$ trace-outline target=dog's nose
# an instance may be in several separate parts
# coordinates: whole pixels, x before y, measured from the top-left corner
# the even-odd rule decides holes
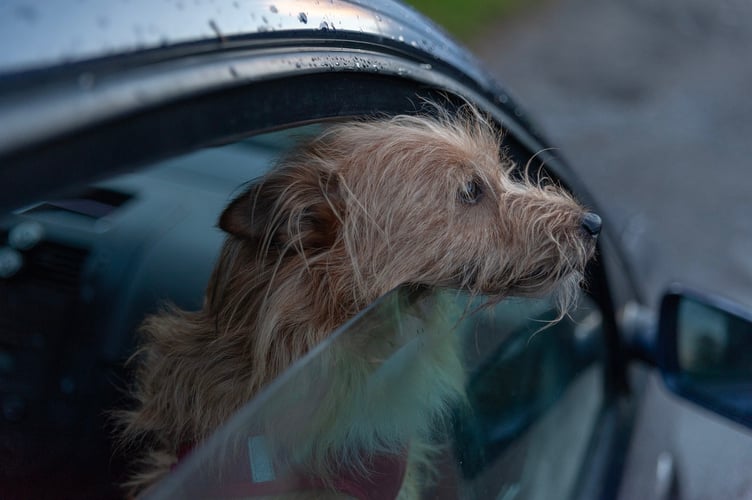
[[[602,222],[601,218],[597,214],[592,212],[587,212],[583,217],[581,222],[581,226],[586,230],[588,234],[594,237],[600,233]]]

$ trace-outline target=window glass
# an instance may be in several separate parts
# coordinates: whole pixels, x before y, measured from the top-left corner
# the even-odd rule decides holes
[[[226,498],[263,496],[276,488],[309,493],[324,486],[312,477],[310,462],[328,461],[336,472],[340,460],[359,460],[363,467],[394,469],[387,458],[404,452],[407,460],[430,445],[431,472],[419,476],[418,488],[433,498],[566,498],[572,495],[603,399],[601,321],[598,311],[586,297],[569,317],[552,324],[556,314],[549,299],[509,299],[494,305],[457,291],[419,290],[404,287],[387,294],[325,341],[237,414],[209,440],[180,463],[176,471],[151,492],[155,498]],[[358,454],[363,442],[381,451],[365,457]],[[402,435],[403,429],[419,430],[421,438]]]

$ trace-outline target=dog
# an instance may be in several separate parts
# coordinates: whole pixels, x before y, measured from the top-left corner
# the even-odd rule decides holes
[[[594,253],[601,220],[554,183],[513,173],[518,169],[501,146],[501,132],[469,104],[451,113],[436,106],[429,113],[357,120],[332,125],[286,154],[270,172],[255,182],[227,206],[218,222],[227,237],[207,288],[203,309],[192,313],[172,307],[144,320],[133,394],[136,408],[122,413],[124,443],[147,447],[141,470],[129,484],[133,492],[141,491],[167,474],[185,450],[199,443],[296,361],[374,301],[401,285],[417,290],[456,289],[492,297],[555,295],[562,317],[575,300],[588,261]],[[460,349],[455,335],[428,333],[405,376],[375,402],[358,390],[374,372],[372,343],[355,338],[338,344],[324,360],[329,379],[318,410],[305,433],[294,436],[306,448],[305,485],[322,498],[361,497],[356,486],[342,486],[341,477],[366,476],[383,461],[398,479],[390,498],[416,499],[430,474],[430,425],[461,399],[464,381]],[[389,402],[391,398],[415,401],[411,408]],[[381,407],[379,419],[369,418],[370,410]],[[297,491],[302,499],[314,493]],[[384,330],[380,336],[397,335]]]

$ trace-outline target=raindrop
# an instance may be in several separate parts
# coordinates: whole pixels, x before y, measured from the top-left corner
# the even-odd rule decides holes
[[[301,68],[301,63],[299,62],[295,64],[296,69],[297,68]]]
[[[378,22],[382,22],[382,18],[381,16],[377,14],[376,17],[376,18]]]
[[[15,7],[15,14],[20,18],[27,22],[32,23],[36,21],[38,17],[38,13],[32,6],[25,5]]]
[[[74,380],[70,377],[64,377],[59,381],[60,390],[63,394],[70,395],[74,393],[75,389],[75,384]]]
[[[499,102],[502,103],[507,103],[509,99],[507,95],[503,94],[500,94],[498,97]]]
[[[218,38],[223,39],[223,36],[216,22],[213,19],[209,21],[209,25],[212,30],[216,35]]]
[[[276,6],[275,5],[271,5],[269,8],[269,10],[273,13],[278,13],[278,10]]]
[[[401,34],[400,36],[399,34],[398,39],[400,42],[404,42],[404,38]]]
[[[239,77],[239,73],[238,72],[235,68],[231,66],[229,69],[230,73],[233,78],[237,78]]]
[[[319,29],[326,31],[329,29],[329,26],[326,21],[322,21],[320,25],[319,24]]]
[[[266,24],[268,24],[268,21],[266,17],[264,16],[262,16],[262,21]]]
[[[141,89],[137,89],[133,94],[136,100],[142,103],[145,103],[149,101],[149,98],[148,93]]]
[[[306,24],[307,24],[308,20],[307,14],[303,12],[300,12],[298,15],[298,19],[301,23]]]
[[[430,70],[432,69],[432,65],[427,63],[423,63],[425,64],[420,64],[421,69]]]
[[[89,90],[93,88],[95,79],[93,74],[87,72],[79,75],[78,78],[78,86],[85,90]]]
[[[412,46],[417,48],[418,46],[418,45],[417,41],[413,40],[412,42],[411,40],[411,44]]]

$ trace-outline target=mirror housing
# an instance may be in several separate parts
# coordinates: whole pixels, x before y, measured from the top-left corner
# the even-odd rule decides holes
[[[714,412],[752,429],[752,313],[746,308],[718,297],[692,291],[679,287],[673,287],[664,297],[661,304],[657,340],[657,362],[667,387],[674,393]]]

